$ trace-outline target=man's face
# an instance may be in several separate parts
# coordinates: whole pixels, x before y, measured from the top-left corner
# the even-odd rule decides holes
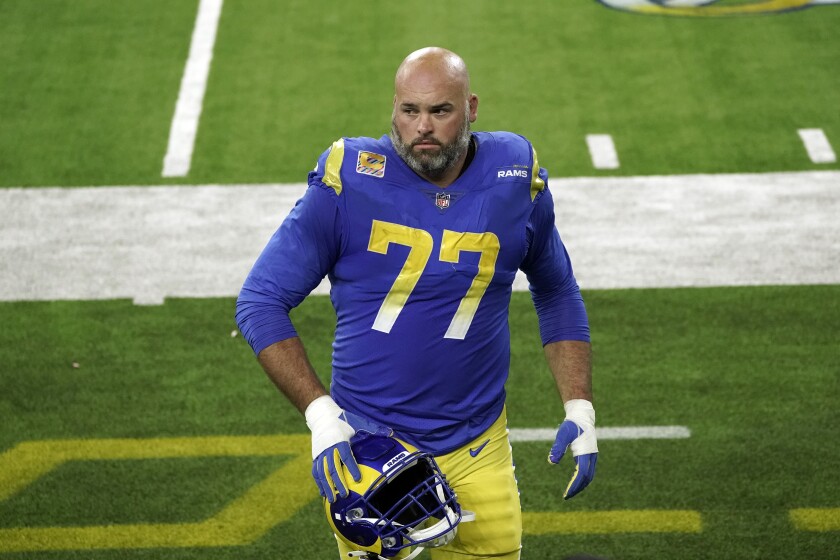
[[[465,93],[463,84],[446,78],[439,74],[419,70],[397,82],[392,123],[391,138],[397,152],[415,172],[432,179],[438,179],[456,164],[465,153],[470,139],[470,122],[474,121],[477,98]]]

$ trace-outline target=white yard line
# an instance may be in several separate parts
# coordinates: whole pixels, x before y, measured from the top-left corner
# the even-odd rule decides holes
[[[591,134],[586,136],[586,141],[590,154],[593,166],[597,169],[618,169],[620,165],[614,142],[610,134]]]
[[[577,278],[583,289],[784,284],[840,284],[840,171],[787,173],[554,179],[549,182],[554,196],[558,228],[571,255]],[[235,297],[248,271],[267,241],[306,187],[302,184],[260,185],[61,188],[0,188],[0,301],[35,300],[93,300],[127,298],[141,304],[162,303],[165,297]],[[524,276],[517,276],[513,289],[528,290]],[[315,293],[326,293],[330,287],[325,280]]]
[[[172,122],[162,173],[162,177],[182,177],[187,175],[189,171],[206,88],[223,0],[201,0],[193,32],[189,54],[182,79],[175,111]]]
[[[596,433],[597,439],[602,441],[607,440],[665,439],[683,439],[691,437],[691,432],[689,428],[684,426],[629,426],[625,427],[596,427]],[[557,428],[511,428],[509,432],[510,440],[514,442],[554,442],[557,432]]]
[[[799,129],[798,133],[812,162],[818,164],[835,163],[837,160],[836,155],[827,137],[822,129]]]

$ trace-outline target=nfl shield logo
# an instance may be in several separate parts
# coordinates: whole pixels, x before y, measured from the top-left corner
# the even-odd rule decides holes
[[[439,209],[444,210],[448,208],[450,204],[450,198],[451,198],[449,193],[436,193],[435,204]]]

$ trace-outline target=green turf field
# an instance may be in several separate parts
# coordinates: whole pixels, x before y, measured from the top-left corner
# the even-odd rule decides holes
[[[840,7],[829,5],[778,15],[710,19],[643,16],[608,9],[592,0],[507,2],[370,2],[361,7],[351,2],[248,1],[227,3],[223,8],[191,171],[184,183],[301,182],[317,156],[338,136],[379,135],[388,130],[393,72],[406,52],[434,43],[459,51],[471,67],[474,91],[481,97],[478,129],[513,129],[529,137],[539,149],[542,163],[558,177],[605,173],[593,170],[583,138],[588,133],[612,133],[622,162],[620,175],[677,173],[800,170],[816,168],[806,156],[795,130],[820,127],[840,150],[839,74],[840,58],[836,29],[840,26]],[[116,3],[105,0],[4,0],[0,5],[0,170],[0,186],[49,185],[160,184],[161,164],[196,10],[197,1],[142,0]]]
[[[836,507],[840,501],[840,450],[830,443],[837,435],[839,390],[835,335],[840,329],[840,289],[830,286],[604,291],[586,292],[593,327],[600,425],[686,425],[693,431],[689,440],[602,441],[598,477],[588,490],[568,503],[560,498],[568,469],[550,467],[545,461],[548,443],[513,444],[525,514],[659,510],[694,513],[701,520],[700,533],[661,525],[659,534],[527,534],[524,558],[552,558],[579,550],[615,558],[789,558],[789,550],[817,556],[837,549],[837,533],[796,530],[789,517],[791,510]],[[236,436],[245,441],[256,436],[306,433],[302,419],[274,393],[241,337],[231,337],[233,301],[226,299],[168,301],[164,306],[140,307],[124,302],[0,303],[4,326],[0,339],[2,440],[0,490],[16,483],[9,474],[32,458],[13,454],[19,442],[39,440],[142,441],[147,454],[120,459],[88,451],[58,464],[0,503],[0,553],[5,558],[253,558],[331,558],[333,544],[321,523],[316,492],[305,470],[292,478],[305,484],[305,496],[286,522],[270,526],[252,542],[222,547],[162,547],[151,550],[8,552],[36,541],[40,531],[87,526],[162,524],[171,527],[209,519],[293,458],[296,448],[232,456],[202,442],[198,457],[183,451],[164,457],[162,438]],[[514,355],[510,386],[509,414],[512,428],[541,426],[559,414],[557,400],[539,348],[535,317],[527,294],[516,293],[511,315]],[[327,370],[331,312],[327,298],[317,296],[296,311],[295,318],[317,368]],[[105,530],[96,538],[75,534],[82,549],[114,539]],[[71,453],[54,441],[36,454],[41,457]],[[260,526],[259,511],[248,510],[242,523]],[[33,534],[21,535],[18,527],[36,528]],[[65,542],[57,532],[50,542]]]
[[[0,187],[271,183],[302,182],[319,154],[340,135],[380,135],[388,129],[394,69],[409,50],[436,43],[461,53],[471,68],[473,88],[481,100],[477,130],[512,129],[531,138],[552,176],[579,176],[837,170],[840,164],[813,164],[796,131],[819,127],[840,150],[840,4],[806,7],[803,0],[726,0],[716,6],[799,6],[805,10],[715,18],[648,15],[611,9],[593,0],[374,2],[227,0],[223,9],[190,173],[185,178],[161,178],[162,161],[198,5],[198,0],[0,0]],[[0,302],[0,560],[335,558],[334,547],[309,472],[307,428],[264,376],[233,322],[233,298],[167,299],[163,306],[137,306],[128,301]],[[598,474],[592,486],[571,502],[560,498],[571,469],[546,465],[548,442],[514,443],[525,521],[524,560],[561,558],[580,551],[617,560],[840,558],[840,411],[840,285],[585,291],[593,332],[596,405],[599,427],[679,425],[691,429],[690,439],[601,441]],[[562,410],[539,347],[535,316],[527,294],[515,293],[511,315],[513,345],[508,414],[512,428],[547,428],[561,419]],[[313,297],[293,316],[317,369],[327,382],[334,317],[326,297]],[[594,170],[583,138],[590,133],[612,134],[621,160],[620,170]],[[0,251],[13,240],[0,237]],[[14,275],[14,262],[0,269]]]

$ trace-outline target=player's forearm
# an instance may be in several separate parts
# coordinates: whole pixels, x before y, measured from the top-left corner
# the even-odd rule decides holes
[[[582,399],[593,402],[591,378],[591,346],[589,342],[569,340],[549,343],[544,346],[544,351],[551,371],[554,377],[559,392],[564,403],[573,399]]]
[[[278,388],[301,413],[305,411],[307,406],[317,397],[328,394],[324,386],[316,374],[306,354],[302,343],[298,337],[292,337],[270,345],[261,351],[258,356],[259,362],[271,380]]]

